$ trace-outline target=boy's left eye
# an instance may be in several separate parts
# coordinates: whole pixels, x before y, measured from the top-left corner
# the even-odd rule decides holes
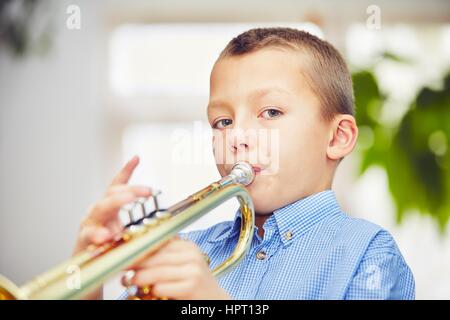
[[[282,112],[278,110],[273,108],[269,108],[269,109],[264,110],[261,114],[262,117],[266,119],[272,119],[278,117],[283,114]]]

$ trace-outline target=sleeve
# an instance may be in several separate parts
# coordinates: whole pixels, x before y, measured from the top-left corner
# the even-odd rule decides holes
[[[373,238],[366,251],[348,287],[345,295],[345,299],[352,300],[390,299],[397,300],[411,300],[415,298],[415,284],[413,275],[400,252],[393,238],[387,231],[382,230]]]

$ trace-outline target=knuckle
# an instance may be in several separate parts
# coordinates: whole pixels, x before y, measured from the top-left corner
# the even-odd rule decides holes
[[[120,185],[113,185],[109,187],[106,193],[106,195],[111,195],[115,193],[120,189]]]

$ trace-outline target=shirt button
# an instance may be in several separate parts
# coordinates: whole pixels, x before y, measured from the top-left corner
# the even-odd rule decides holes
[[[287,240],[291,240],[293,236],[293,235],[292,231],[287,231],[284,235],[285,239]]]
[[[258,253],[257,251],[256,258],[259,260],[264,260],[266,257],[266,253],[263,251],[259,251]]]

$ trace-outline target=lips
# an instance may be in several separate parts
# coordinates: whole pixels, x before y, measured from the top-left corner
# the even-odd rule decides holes
[[[248,163],[251,165],[255,175],[259,175],[261,172],[265,170],[265,168],[259,165],[255,164]],[[228,174],[231,172],[232,166],[226,165],[225,168],[225,170],[227,173]]]
[[[258,166],[252,165],[252,167],[254,171],[255,174],[257,174],[261,172],[262,168]]]

